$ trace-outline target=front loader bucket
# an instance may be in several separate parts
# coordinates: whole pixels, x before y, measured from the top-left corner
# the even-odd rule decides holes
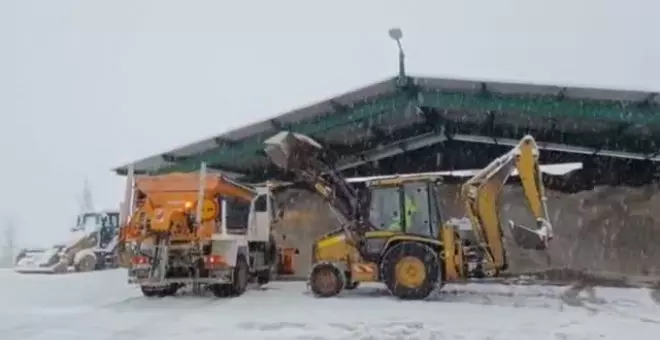
[[[548,238],[547,233],[544,228],[538,229],[534,229],[527,227],[523,225],[516,224],[512,221],[509,221],[509,225],[515,242],[517,243],[520,248],[531,250],[546,250],[548,246]]]
[[[322,149],[321,145],[309,137],[287,131],[283,131],[269,138],[264,142],[265,146],[265,152],[272,162],[278,167],[286,171],[293,171],[306,170],[310,168],[308,160],[316,158]]]

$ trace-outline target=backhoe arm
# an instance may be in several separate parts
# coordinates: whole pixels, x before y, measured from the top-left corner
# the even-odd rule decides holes
[[[334,167],[331,161],[326,161],[327,153],[317,142],[306,136],[283,131],[265,141],[265,151],[272,163],[282,170],[294,173],[298,181],[311,188],[325,199],[336,214],[347,237],[357,245],[361,242],[363,233],[369,229],[368,221],[360,203],[357,192]]]
[[[503,241],[503,235],[499,213],[499,200],[502,189],[514,170],[518,172],[528,205],[536,220],[536,229],[509,222],[514,239],[519,246],[526,249],[544,250],[553,235],[551,225],[548,220],[548,215],[541,171],[538,162],[539,151],[533,136],[526,135],[513,149],[496,159],[464,184],[461,190],[461,195],[478,241],[486,253],[486,260],[492,264],[494,268],[504,270],[508,267]]]

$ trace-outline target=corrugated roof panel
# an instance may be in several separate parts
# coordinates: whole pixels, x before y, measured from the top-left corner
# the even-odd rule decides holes
[[[335,110],[330,103],[326,101],[327,102],[318,103],[305,108],[300,109],[292,111],[288,113],[275,118],[278,121],[284,123],[296,123],[308,119],[312,119],[327,113],[333,112]]]
[[[212,139],[206,139],[208,140],[203,140],[196,143],[190,144],[177,149],[175,151],[168,153],[175,156],[180,157],[188,156],[198,154],[218,147],[218,143]]]
[[[414,83],[419,86],[425,89],[434,90],[456,91],[459,92],[475,92],[480,90],[481,86],[481,82],[477,82],[469,80],[450,79],[428,78],[423,77],[419,77],[414,79]]]
[[[564,93],[567,98],[610,101],[621,101],[640,102],[644,100],[649,96],[648,92],[614,90],[581,88],[567,88]]]
[[[555,86],[544,86],[524,84],[507,83],[491,82],[487,82],[486,87],[487,91],[505,95],[526,95],[549,96],[553,96],[558,95],[562,88]]]
[[[352,125],[343,129],[337,129],[322,133],[317,136],[328,142],[340,144],[347,144],[349,145],[358,142],[362,140],[368,136],[368,130],[364,124],[356,125]]]
[[[262,121],[234,130],[228,132],[217,136],[214,138],[223,138],[234,141],[239,140],[263,133],[272,129],[273,129],[272,125],[269,120],[265,120],[267,121]]]
[[[161,155],[157,155],[153,156],[139,160],[133,163],[136,172],[146,171],[150,169],[158,168],[175,164],[173,162],[169,162],[164,160]],[[126,165],[121,167],[127,169],[129,165]]]
[[[638,124],[636,124],[628,128],[626,132],[632,135],[634,135],[640,138],[646,138],[655,135],[657,135],[660,129],[654,128],[649,126]]]

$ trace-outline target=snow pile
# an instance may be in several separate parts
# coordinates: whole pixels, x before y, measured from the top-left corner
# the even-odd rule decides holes
[[[655,184],[641,188],[615,187],[598,187],[593,190],[572,194],[548,191],[550,217],[555,229],[555,239],[549,250],[549,262],[547,255],[520,249],[510,240],[508,244],[512,271],[525,272],[549,269],[565,268],[595,272],[619,273],[623,275],[660,275],[660,215],[654,212],[660,205],[660,190]],[[280,204],[287,204],[288,208],[282,221],[276,226],[276,230],[287,237],[284,243],[298,247],[301,252],[296,269],[302,271],[300,276],[305,276],[309,270],[310,246],[314,239],[338,227],[335,217],[320,197],[307,191],[293,189],[284,192],[277,197]],[[510,219],[518,223],[533,226],[535,222],[528,209],[521,188],[516,185],[505,186],[501,199],[501,214],[503,225]],[[446,217],[464,217],[464,211],[458,196],[459,185],[443,185],[442,205]]]
[[[548,196],[549,211],[555,230],[556,238],[549,251],[550,257],[550,265],[545,257],[519,250],[512,252],[512,268],[523,270],[538,266],[557,268],[562,267],[593,272],[620,273],[626,275],[660,275],[660,215],[654,212],[660,205],[660,191],[655,184],[640,188],[618,187],[598,187],[593,190],[572,194],[566,194],[549,191]],[[502,217],[522,219],[527,214],[520,187],[509,186],[503,195]]]

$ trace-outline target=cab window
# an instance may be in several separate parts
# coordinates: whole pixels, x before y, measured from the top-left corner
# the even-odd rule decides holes
[[[246,231],[248,226],[251,202],[237,199],[232,197],[225,197],[226,205],[226,224],[227,232],[232,233],[241,233]]]
[[[74,231],[79,230],[84,230],[89,231],[96,230],[99,226],[101,222],[98,213],[86,213],[79,216],[75,228],[73,228]]]
[[[407,233],[416,234],[427,236],[432,235],[432,231],[429,210],[429,200],[428,183],[424,182],[418,183],[409,183],[404,185],[404,205]]]
[[[400,193],[398,187],[383,187],[379,188],[373,188],[371,191],[371,196],[369,218],[373,226],[381,230],[387,230],[392,228],[394,224],[400,223],[400,217],[401,213],[400,206]]]
[[[255,202],[255,211],[258,212],[266,212],[267,210],[267,205],[268,195],[264,195],[266,194],[258,196]]]
[[[101,223],[103,228],[114,229],[118,228],[119,222],[119,215],[118,213],[110,212],[112,213],[108,213],[101,217]]]
[[[430,190],[429,194],[430,199],[429,203],[430,209],[430,218],[431,224],[430,226],[432,235],[438,235],[440,228],[440,226],[444,223],[442,211],[442,207],[440,199],[440,192],[438,186],[434,184],[430,186]]]

